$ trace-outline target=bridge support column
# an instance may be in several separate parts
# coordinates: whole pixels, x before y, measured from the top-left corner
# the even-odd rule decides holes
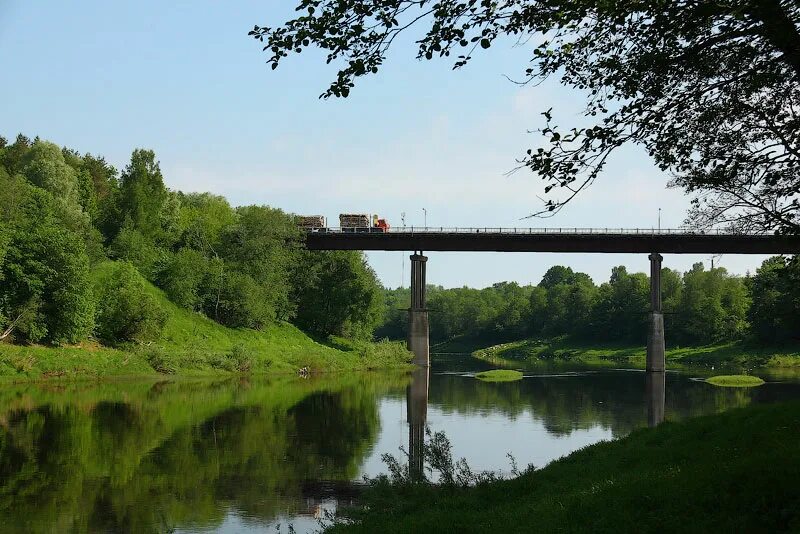
[[[429,332],[428,311],[426,307],[426,264],[427,258],[419,252],[410,256],[411,264],[411,306],[409,310],[408,335],[407,348],[414,354],[413,363],[425,367],[429,366]]]
[[[648,318],[646,367],[647,372],[665,372],[665,352],[664,325],[662,309],[660,276],[663,257],[657,253],[653,253],[649,255],[651,268],[650,273],[651,301],[651,311]]]

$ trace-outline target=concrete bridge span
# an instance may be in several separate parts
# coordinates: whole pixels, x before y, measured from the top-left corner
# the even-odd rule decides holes
[[[650,263],[651,305],[648,324],[646,368],[648,372],[663,373],[665,369],[665,347],[660,278],[663,254],[800,254],[800,235],[743,234],[720,231],[695,232],[677,229],[602,229],[556,228],[542,229],[520,228],[411,228],[393,229],[388,232],[376,232],[370,228],[325,228],[307,232],[306,248],[315,250],[416,251],[411,256],[411,306],[409,310],[408,348],[414,355],[414,363],[424,367],[430,366],[428,312],[426,305],[426,263],[428,259],[422,251],[609,253],[647,253]]]

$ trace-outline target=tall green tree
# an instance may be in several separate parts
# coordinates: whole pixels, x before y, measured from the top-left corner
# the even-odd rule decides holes
[[[159,165],[152,150],[136,149],[132,153],[130,162],[121,174],[119,204],[121,221],[129,221],[130,227],[140,233],[147,239],[154,242],[162,236],[162,212],[168,197],[168,192],[165,186]]]
[[[800,258],[795,256],[791,258],[774,257],[764,261],[755,274],[748,282],[752,303],[747,314],[752,326],[753,332],[758,339],[765,341],[800,341]]]
[[[21,196],[0,196],[0,212],[5,218],[6,245],[2,270],[3,283],[0,287],[0,305],[4,323],[0,329],[5,335],[26,341],[77,342],[89,335],[94,323],[94,302],[89,279],[89,262],[82,237],[64,226],[59,216],[58,204],[46,190],[23,183],[18,179],[9,179],[0,186],[0,190],[13,190]]]
[[[323,335],[332,334],[355,338],[371,338],[377,324],[381,320],[384,306],[382,289],[373,270],[369,267],[363,253],[352,251],[305,251],[299,254],[295,273],[296,281],[293,298],[297,305],[295,324],[309,331]]]

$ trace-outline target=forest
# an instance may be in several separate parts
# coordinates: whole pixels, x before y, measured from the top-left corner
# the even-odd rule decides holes
[[[124,169],[118,171],[103,158],[19,134],[13,144],[0,137],[0,340],[22,343],[71,344],[94,338],[109,346],[127,343],[145,343],[159,338],[169,312],[144,287],[149,282],[162,289],[171,302],[229,327],[260,330],[286,320],[315,336],[338,336],[354,339],[370,339],[383,314],[382,288],[361,252],[308,252],[303,246],[303,236],[292,215],[272,207],[255,205],[232,207],[225,198],[207,193],[184,193],[166,188],[155,152],[136,148]]]
[[[538,285],[521,286],[514,282],[502,282],[483,289],[429,287],[428,298],[431,344],[462,338],[485,345],[533,337],[552,338],[564,335],[576,340],[633,344],[644,344],[650,301],[649,277],[643,273],[629,273],[624,266],[613,267],[609,281],[596,285],[588,275],[557,264],[545,273]],[[754,274],[743,277],[733,276],[720,266],[706,270],[701,262],[694,264],[691,270],[682,273],[666,268],[662,269],[662,296],[667,342],[673,345],[691,346],[751,338],[763,344],[800,342],[800,258],[773,257],[764,261]],[[410,301],[410,291],[407,287],[386,291],[387,314],[385,322],[378,328],[376,335],[398,340],[405,337],[406,311]]]

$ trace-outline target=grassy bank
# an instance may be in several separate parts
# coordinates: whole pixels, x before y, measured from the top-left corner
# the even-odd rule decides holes
[[[26,380],[57,377],[74,378],[87,378],[168,374],[193,375],[216,375],[230,373],[280,373],[295,372],[302,367],[308,367],[312,372],[401,367],[406,366],[410,356],[402,342],[373,343],[334,339],[323,343],[313,339],[291,324],[285,323],[270,326],[263,331],[227,328],[200,314],[180,308],[168,300],[162,291],[148,284],[147,291],[153,294],[169,316],[160,340],[146,345],[129,345],[113,348],[91,343],[63,347],[0,345],[0,381]]]
[[[644,368],[646,353],[645,346],[623,346],[588,344],[564,338],[558,338],[553,340],[525,340],[497,345],[474,351],[473,355],[481,359],[498,364],[511,364],[545,362],[562,362],[583,363],[595,365],[616,365],[623,364]],[[800,346],[770,347],[763,347],[737,341],[728,343],[693,347],[667,347],[666,358],[668,363],[674,366],[683,364],[692,365],[743,367],[800,367]]]
[[[565,531],[638,532],[713,531],[760,532],[793,531],[800,529],[800,491],[796,483],[800,474],[800,402],[776,405],[759,405],[677,423],[666,423],[654,429],[641,429],[620,440],[589,446],[534,472],[527,472],[516,479],[489,483],[466,489],[429,486],[376,486],[366,498],[370,509],[352,514],[361,523],[335,526],[332,532],[546,532]]]

